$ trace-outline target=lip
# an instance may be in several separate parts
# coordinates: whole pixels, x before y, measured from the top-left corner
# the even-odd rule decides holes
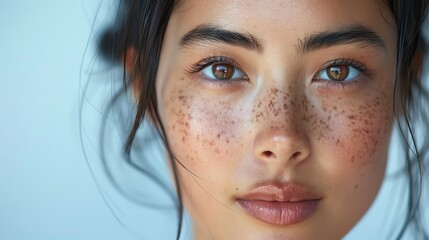
[[[257,186],[248,193],[241,197],[237,198],[237,201],[244,210],[252,217],[267,223],[277,225],[292,225],[304,221],[315,213],[322,198],[316,194],[307,186],[294,183],[276,184],[269,183]]]

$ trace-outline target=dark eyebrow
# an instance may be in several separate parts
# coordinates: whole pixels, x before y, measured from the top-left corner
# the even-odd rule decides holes
[[[221,28],[222,27],[211,25],[200,25],[195,28],[187,33],[181,38],[180,43],[180,47],[186,47],[191,45],[194,43],[202,43],[206,42],[219,43],[223,43],[235,46],[237,46],[256,51],[260,54],[263,52],[263,47],[260,41],[255,37],[248,33],[242,33]]]
[[[352,25],[350,26],[342,27],[333,31],[322,32],[313,34],[304,38],[304,40],[301,40],[298,46],[298,50],[302,53],[313,51],[338,45],[349,44],[357,44],[361,47],[375,47],[385,49],[386,45],[382,38],[374,31],[366,27],[359,25]]]

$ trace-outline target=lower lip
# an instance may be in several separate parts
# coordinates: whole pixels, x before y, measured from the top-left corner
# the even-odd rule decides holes
[[[238,200],[238,202],[241,206],[248,214],[257,219],[264,222],[277,225],[289,225],[298,223],[303,221],[309,217],[316,212],[320,200],[313,200],[294,202],[263,201],[259,200]]]

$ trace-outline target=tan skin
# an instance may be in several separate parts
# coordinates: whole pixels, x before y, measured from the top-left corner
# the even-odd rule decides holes
[[[163,45],[156,86],[160,116],[173,152],[182,165],[177,164],[185,206],[192,216],[195,226],[194,239],[340,239],[352,228],[368,209],[377,194],[384,175],[388,148],[393,119],[393,88],[395,75],[396,39],[395,23],[388,8],[379,1],[371,0],[354,1],[350,0],[274,0],[270,1],[258,0],[237,1],[225,0],[212,1],[184,0],[175,9],[170,19]],[[281,225],[266,223],[251,216],[235,201],[261,182],[292,182],[306,185],[321,198],[317,211],[305,220],[295,224]],[[299,44],[309,35],[357,24],[372,30],[384,41],[384,47],[354,43],[344,43],[304,52],[299,50]],[[178,43],[184,35],[201,24],[213,24],[221,28],[255,36],[263,46],[263,52],[218,42],[196,42],[184,47]],[[189,71],[203,59],[215,56],[223,56],[215,69],[211,65],[199,71]],[[349,59],[340,63],[332,63],[338,59]]]

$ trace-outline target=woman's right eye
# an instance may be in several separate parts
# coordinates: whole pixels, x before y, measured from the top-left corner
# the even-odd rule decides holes
[[[228,63],[215,63],[207,66],[201,70],[202,75],[203,74],[205,78],[216,81],[217,80],[239,80],[248,79],[248,76],[240,69]]]

